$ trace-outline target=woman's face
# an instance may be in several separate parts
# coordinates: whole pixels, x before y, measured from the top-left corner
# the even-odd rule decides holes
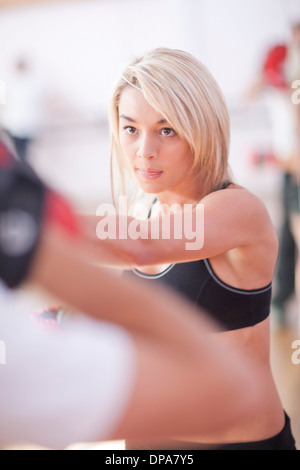
[[[144,192],[158,194],[166,192],[184,196],[190,189],[191,177],[189,173],[193,164],[193,154],[188,143],[178,135],[170,125],[146,100],[140,91],[128,85],[123,91],[120,97],[119,108],[119,136],[121,148],[140,186]]]

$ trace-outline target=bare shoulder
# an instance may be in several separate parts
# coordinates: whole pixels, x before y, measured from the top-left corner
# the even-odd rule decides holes
[[[217,253],[222,255],[223,259],[230,260],[229,264],[234,265],[240,274],[239,282],[243,279],[247,279],[246,288],[258,286],[265,285],[272,279],[278,254],[278,237],[273,223],[266,206],[260,198],[244,187],[234,184],[223,190],[217,191],[206,196],[202,201],[206,215],[205,221],[208,235],[216,247],[219,238],[210,236],[216,232],[219,236],[221,247],[227,247],[227,249]]]
[[[214,191],[210,193],[203,198],[201,202],[208,202],[211,200],[222,200],[225,198],[230,199],[241,198],[241,196],[243,200],[248,200],[253,202],[261,202],[261,200],[253,193],[243,186],[239,185],[235,183],[231,183],[227,188]]]
[[[201,201],[204,205],[205,211],[208,216],[206,220],[211,219],[213,223],[216,223],[217,219],[221,220],[223,224],[235,231],[244,234],[241,238],[243,241],[242,245],[256,243],[260,241],[264,244],[272,245],[275,250],[278,243],[277,234],[273,223],[267,208],[264,202],[260,198],[244,187],[236,184],[231,184],[228,188],[213,192],[206,196]]]
[[[272,223],[267,209],[264,203],[261,199],[246,188],[237,184],[231,184],[228,188],[212,192],[203,198],[201,201],[208,209],[211,206],[233,213],[243,215],[248,218],[255,217],[257,221],[257,217],[265,218],[266,222]]]

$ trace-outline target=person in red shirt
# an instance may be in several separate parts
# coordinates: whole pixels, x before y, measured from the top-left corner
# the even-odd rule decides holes
[[[273,300],[273,311],[280,325],[284,325],[286,321],[285,311],[287,302],[295,291],[300,291],[300,265],[297,261],[297,251],[299,251],[300,230],[299,203],[300,149],[300,107],[293,102],[292,97],[294,90],[291,85],[300,78],[300,23],[295,23],[291,29],[291,40],[285,44],[275,44],[267,53],[258,79],[249,92],[249,97],[253,99],[262,90],[266,92],[272,134],[273,158],[282,171],[282,196],[283,216],[280,229],[280,247],[276,273],[276,288]]]

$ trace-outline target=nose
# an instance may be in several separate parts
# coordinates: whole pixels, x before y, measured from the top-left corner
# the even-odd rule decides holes
[[[158,151],[157,147],[155,144],[155,139],[149,136],[145,135],[143,136],[142,136],[140,140],[139,145],[137,152],[137,156],[144,159],[153,159],[157,157]]]

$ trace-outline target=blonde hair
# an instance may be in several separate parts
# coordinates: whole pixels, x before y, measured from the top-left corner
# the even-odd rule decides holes
[[[114,87],[110,105],[109,117],[111,132],[111,170],[113,197],[115,201],[114,184],[114,172],[116,168],[119,181],[119,194],[128,196],[127,180],[128,168],[119,143],[119,102],[121,94],[125,87],[132,86],[141,91],[148,103],[168,121],[181,138],[185,139],[189,144],[194,156],[194,164],[192,170],[201,183],[199,193],[202,197],[221,186],[222,182],[228,177],[228,156],[230,132],[229,116],[223,95],[217,83],[205,66],[189,53],[179,50],[164,48],[158,48],[131,61],[123,71],[121,77]]]

